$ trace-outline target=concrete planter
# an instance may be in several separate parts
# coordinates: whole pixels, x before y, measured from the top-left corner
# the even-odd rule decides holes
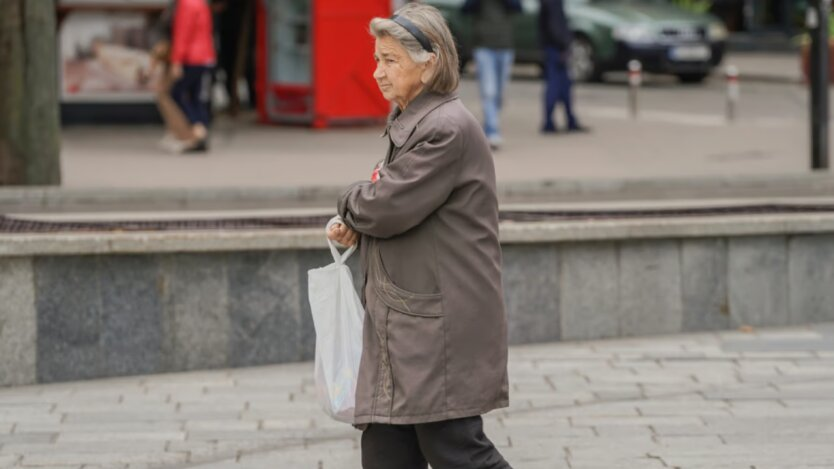
[[[315,338],[306,297],[306,271],[331,262],[319,229],[239,232],[105,233],[101,234],[0,235],[0,357],[0,385],[19,385],[138,374],[246,366],[308,360],[313,358]],[[504,249],[504,284],[511,344],[730,329],[741,325],[781,326],[834,320],[834,216],[823,214],[501,224]]]

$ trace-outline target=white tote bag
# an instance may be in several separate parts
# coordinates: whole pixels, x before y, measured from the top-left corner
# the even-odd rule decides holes
[[[356,385],[362,350],[362,332],[365,313],[353,284],[351,272],[345,262],[355,251],[356,245],[349,248],[341,255],[332,241],[328,239],[328,243],[335,262],[325,267],[308,270],[308,294],[316,335],[315,362],[315,383],[319,400],[325,412],[335,420],[353,424],[354,419],[355,397]],[[328,222],[326,230],[336,223],[341,223],[340,217],[335,217]]]

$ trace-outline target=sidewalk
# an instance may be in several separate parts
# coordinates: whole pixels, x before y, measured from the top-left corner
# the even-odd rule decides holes
[[[721,81],[715,79],[703,86],[681,86],[670,77],[653,77],[641,91],[639,119],[631,119],[627,109],[627,89],[619,82],[576,87],[578,115],[593,130],[589,135],[539,134],[542,82],[528,77],[514,80],[510,85],[503,123],[506,144],[495,155],[498,183],[551,180],[609,180],[750,175],[792,175],[809,173],[807,92],[802,86],[771,83],[744,83],[738,121],[729,124],[725,117],[725,90]],[[322,132],[305,128],[255,125],[254,120],[229,121],[221,118],[215,125],[210,153],[203,155],[169,155],[156,148],[163,129],[155,126],[105,127],[68,127],[63,132],[62,153],[64,187],[83,189],[265,187],[339,186],[368,177],[371,169],[385,155],[386,143],[380,136],[383,127],[328,129]],[[481,115],[476,82],[470,78],[463,80],[460,92],[463,101],[476,116]]]
[[[604,468],[761,469],[834,468],[834,323],[805,328],[569,343],[512,347],[510,354],[511,407],[486,416],[487,433],[516,469],[600,469]],[[255,368],[113,379],[0,390],[0,468],[84,468],[317,469],[360,468],[359,431],[328,419],[316,406],[310,363]]]

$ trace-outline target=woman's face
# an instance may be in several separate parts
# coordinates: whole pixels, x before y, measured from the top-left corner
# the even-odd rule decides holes
[[[373,75],[384,97],[389,101],[394,102],[402,109],[421,92],[429,76],[428,66],[432,61],[421,64],[415,63],[401,44],[391,36],[385,36],[376,39],[374,56],[377,66]]]

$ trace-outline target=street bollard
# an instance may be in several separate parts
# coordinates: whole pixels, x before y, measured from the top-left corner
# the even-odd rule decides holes
[[[728,65],[725,70],[726,81],[727,85],[727,93],[726,114],[728,122],[733,122],[737,117],[737,108],[740,98],[740,92],[739,73],[738,68],[732,65]]]
[[[636,60],[632,60],[628,62],[629,92],[629,105],[631,117],[635,120],[638,116],[638,90],[642,83],[642,64]]]

